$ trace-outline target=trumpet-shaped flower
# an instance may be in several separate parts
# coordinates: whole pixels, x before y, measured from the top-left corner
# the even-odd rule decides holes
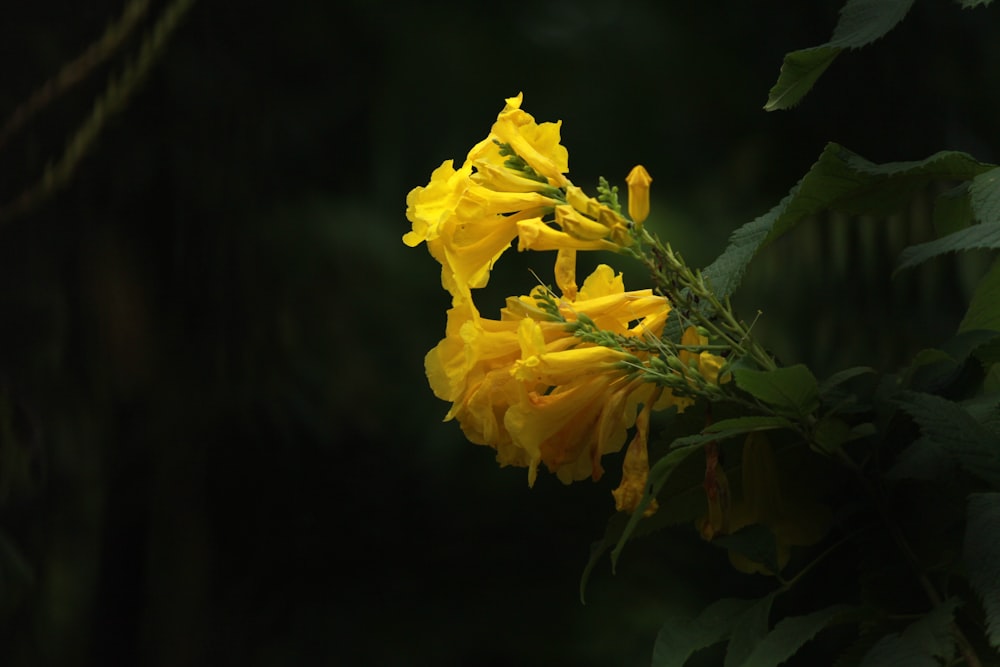
[[[580,238],[554,228],[543,221],[541,217],[535,217],[516,222],[519,241],[518,247],[519,251],[530,250],[540,251],[568,249],[581,250],[604,250],[615,251],[619,249],[617,245],[602,238],[592,239]]]
[[[568,180],[568,152],[560,143],[560,123],[538,123],[520,107],[524,96],[509,97],[487,137],[470,150],[463,165],[456,169],[450,160],[434,171],[427,186],[414,188],[407,197],[407,216],[413,227],[402,239],[411,248],[425,241],[431,254],[442,265],[442,285],[454,296],[467,294],[471,289],[484,287],[495,264],[517,237],[519,250],[555,250],[561,252],[580,250],[619,250],[630,243],[627,223],[621,215],[596,199],[590,198]],[[564,286],[568,254],[559,258],[557,285]]]
[[[490,181],[491,176],[500,178],[493,183],[507,182],[509,176],[497,170],[491,169],[485,165],[500,166],[505,164],[507,157],[501,147],[506,146],[527,164],[535,174],[545,179],[547,183],[559,188],[564,187],[569,182],[564,175],[568,170],[568,150],[560,144],[561,121],[553,123],[549,122],[538,124],[531,115],[520,108],[523,101],[523,94],[519,93],[516,97],[507,98],[505,107],[500,113],[487,138],[475,146],[469,153],[469,160],[476,164],[484,181]]]
[[[529,483],[533,483],[542,463],[566,483],[587,477],[599,478],[603,471],[600,461],[602,455],[620,450],[640,404],[658,403],[659,388],[644,381],[635,371],[641,359],[626,351],[588,343],[573,335],[573,324],[581,314],[626,337],[646,331],[655,319],[661,328],[670,304],[647,290],[626,293],[620,276],[602,264],[585,281],[574,301],[564,297],[558,304],[559,317],[537,305],[544,288],[538,288],[530,295],[509,299],[498,321],[481,317],[469,297],[456,297],[449,313],[445,338],[426,356],[425,365],[430,384],[438,397],[453,404],[445,419],[457,419],[470,441],[494,447],[501,464],[528,467]]]

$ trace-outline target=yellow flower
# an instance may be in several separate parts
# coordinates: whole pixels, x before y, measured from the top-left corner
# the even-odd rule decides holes
[[[583,342],[564,321],[556,321],[535,302],[544,288],[538,287],[528,296],[509,298],[499,320],[482,318],[468,296],[455,296],[449,315],[445,338],[427,355],[425,362],[428,379],[436,396],[453,404],[445,419],[457,419],[470,441],[495,448],[500,464],[528,467],[530,484],[534,483],[539,465],[544,464],[564,482],[602,476],[601,455],[620,450],[640,404],[664,407],[667,403],[657,399],[658,389],[633,371],[640,358],[627,352]],[[602,264],[585,281],[575,301],[564,297],[558,307],[568,323],[583,314],[625,336],[641,335],[662,326],[670,307],[666,300],[646,290],[626,292],[620,275]]]
[[[403,236],[404,243],[412,247],[426,241],[430,253],[442,266],[442,285],[454,296],[467,295],[470,289],[485,287],[493,266],[517,237],[519,250],[557,250],[564,254],[557,259],[557,284],[571,297],[574,291],[568,278],[572,250],[618,250],[631,242],[627,223],[622,216],[595,199],[588,197],[568,180],[568,152],[560,143],[560,123],[536,123],[533,117],[521,109],[522,95],[507,99],[488,136],[470,150],[464,164],[457,170],[449,159],[434,171],[427,186],[414,188],[407,197],[407,215],[413,229]]]
[[[630,172],[626,178],[626,182],[628,186],[628,207],[629,215],[636,224],[640,224],[648,217],[650,205],[649,200],[649,192],[652,179],[646,169],[641,165],[637,165]]]
[[[583,250],[605,250],[614,251],[618,250],[618,246],[611,242],[601,238],[592,240],[582,239],[556,229],[544,222],[540,216],[517,221],[518,251],[533,250],[539,251],[568,249]]]
[[[562,188],[569,182],[564,175],[568,171],[568,150],[560,144],[560,132],[561,122],[537,124],[531,115],[520,109],[524,95],[520,93],[515,97],[507,98],[505,107],[500,113],[488,137],[469,152],[469,159],[475,164],[487,164],[501,167],[507,158],[500,155],[500,149],[497,143],[508,146],[538,174],[547,179],[550,185]],[[483,179],[488,180],[490,176],[497,176],[497,171],[486,168],[480,170]],[[506,181],[508,175],[502,174],[499,180]]]

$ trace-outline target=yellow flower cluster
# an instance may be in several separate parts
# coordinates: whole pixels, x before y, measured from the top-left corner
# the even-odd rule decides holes
[[[587,278],[574,301],[560,300],[559,313],[566,321],[555,320],[535,305],[542,288],[538,286],[532,295],[508,298],[498,320],[483,318],[470,300],[457,299],[449,312],[446,336],[426,357],[425,364],[431,387],[438,397],[454,404],[445,419],[458,419],[468,440],[496,448],[500,464],[528,467],[530,484],[534,484],[539,463],[543,463],[565,483],[589,477],[597,479],[602,475],[600,456],[621,450],[628,429],[634,424],[638,405],[658,401],[665,407],[672,395],[641,379],[636,370],[641,358],[627,352],[580,341],[569,326],[583,313],[605,330],[629,337],[660,333],[670,309],[665,299],[647,290],[625,292],[621,276],[602,264]]]
[[[538,123],[521,109],[522,95],[507,100],[488,137],[471,149],[461,168],[448,159],[434,171],[427,186],[414,188],[407,197],[407,216],[413,227],[402,239],[411,248],[423,242],[442,267],[441,283],[452,296],[445,337],[425,358],[426,373],[435,395],[453,404],[445,419],[457,419],[469,441],[493,447],[501,464],[528,467],[528,484],[534,484],[541,463],[565,483],[602,476],[601,456],[622,449],[629,428],[637,427],[624,462],[622,483],[614,493],[618,510],[634,510],[643,493],[649,468],[646,448],[651,410],[675,404],[682,410],[690,401],[643,377],[643,363],[650,354],[639,346],[598,344],[575,334],[582,323],[621,341],[646,341],[661,334],[671,307],[667,299],[648,290],[626,291],[620,274],[602,264],[578,287],[575,280],[577,250],[619,250],[633,244],[629,222],[616,209],[587,195],[568,180],[568,152],[560,143],[560,123]],[[539,285],[529,295],[508,298],[498,321],[482,317],[473,301],[472,290],[486,286],[493,266],[516,238],[519,250],[556,250],[554,273],[559,299]],[[649,174],[638,166],[629,177],[630,213],[638,224],[648,215]],[[710,355],[690,367],[719,368]],[[705,344],[705,340],[685,340],[685,344]]]
[[[433,257],[442,264],[442,285],[454,296],[469,294],[468,289],[486,286],[493,265],[517,237],[519,250],[559,250],[566,264],[573,263],[575,250],[616,250],[628,243],[628,224],[620,214],[582,192],[567,179],[568,152],[560,143],[560,123],[538,123],[521,108],[522,94],[507,100],[488,137],[471,149],[462,167],[455,169],[452,160],[446,160],[433,172],[429,185],[412,189],[407,198],[407,216],[413,227],[402,239],[411,248],[425,241]],[[565,292],[574,290],[565,271],[556,281]]]

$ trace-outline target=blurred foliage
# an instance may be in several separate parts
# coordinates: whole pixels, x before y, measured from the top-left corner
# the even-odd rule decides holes
[[[640,160],[656,178],[650,225],[697,266],[717,255],[732,229],[768,210],[808,168],[828,139],[863,149],[872,161],[921,158],[939,149],[962,149],[995,163],[1000,142],[1000,48],[992,34],[997,7],[962,13],[943,3],[917,3],[906,23],[860,55],[845,51],[791,116],[761,111],[784,52],[827,40],[840,2],[689,4],[547,0],[485,12],[470,3],[292,2],[260,4],[204,0],[196,4],[127,108],[106,126],[64,191],[0,228],[0,655],[3,665],[208,664],[647,664],[665,602],[692,613],[720,595],[763,594],[737,576],[696,584],[684,572],[726,562],[719,550],[658,534],[623,556],[615,580],[596,572],[585,608],[574,596],[589,542],[600,534],[614,480],[566,488],[546,477],[529,493],[521,470],[496,471],[492,455],[436,423],[445,410],[426,389],[420,359],[440,335],[446,301],[436,288],[437,268],[402,247],[404,195],[443,159],[461,157],[506,97],[523,89],[539,119],[563,118],[575,181],[595,184],[599,173],[617,183]],[[897,228],[832,217],[767,249],[749,276],[740,301],[764,309],[756,330],[786,361],[834,369],[846,355],[888,369],[933,339],[968,298],[967,262],[938,258],[889,291],[883,288],[898,249],[922,239],[895,237]],[[51,1],[8,6],[0,26],[0,115],[6,115],[100,35],[125,3]],[[97,65],[91,76],[24,126],[0,152],[0,202],[9,202],[41,177],[123,61]],[[901,323],[895,309],[932,289],[951,296],[955,311],[929,310]],[[822,293],[855,295],[853,315],[831,313]],[[123,45],[134,50],[153,19],[149,17]],[[865,265],[847,262],[843,247],[859,248]],[[491,294],[517,293],[498,280]],[[912,217],[929,219],[917,201]]]

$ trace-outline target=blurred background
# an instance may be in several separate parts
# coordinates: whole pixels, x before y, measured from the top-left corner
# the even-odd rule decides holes
[[[654,177],[651,227],[697,266],[720,253],[732,229],[768,211],[809,168],[827,141],[837,141],[876,162],[921,159],[941,149],[958,149],[995,162],[1000,148],[1000,42],[994,38],[1000,7],[962,11],[955,3],[920,0],[900,27],[866,50],[842,54],[797,110],[767,114],[761,109],[786,51],[825,42],[835,25],[840,1],[683,3],[550,0],[480,7],[473,3],[293,0],[263,4],[199,0],[123,113],[111,118],[64,190],[0,226],[0,663],[7,665],[644,665],[665,614],[768,582],[696,577],[726,560],[685,526],[630,546],[613,577],[606,560],[596,568],[585,607],[576,590],[591,544],[604,530],[618,473],[566,488],[545,473],[530,491],[524,469],[498,469],[491,450],[468,444],[425,384],[422,357],[443,335],[448,298],[439,285],[439,268],[423,248],[405,248],[405,195],[446,158],[458,160],[487,133],[506,97],[525,92],[524,108],[541,121],[562,119],[572,181],[591,190],[602,175],[620,186],[632,165],[642,162]],[[928,198],[889,220],[815,220],[764,252],[736,301],[763,340],[785,362],[810,362],[819,375],[862,362],[887,370],[954,330],[981,262],[940,260],[889,282],[891,265],[903,245],[931,238]],[[124,0],[46,1],[8,6],[0,23],[0,117],[5,118],[122,14]],[[111,59],[41,111],[0,149],[0,203],[10,202],[36,182],[86,116],[108,80],[125,66],[168,3],[152,1],[147,16]],[[534,284],[528,268],[549,277],[551,257],[514,254],[484,292],[484,315]],[[642,272],[615,257],[596,257],[626,271],[629,287],[642,287]]]

